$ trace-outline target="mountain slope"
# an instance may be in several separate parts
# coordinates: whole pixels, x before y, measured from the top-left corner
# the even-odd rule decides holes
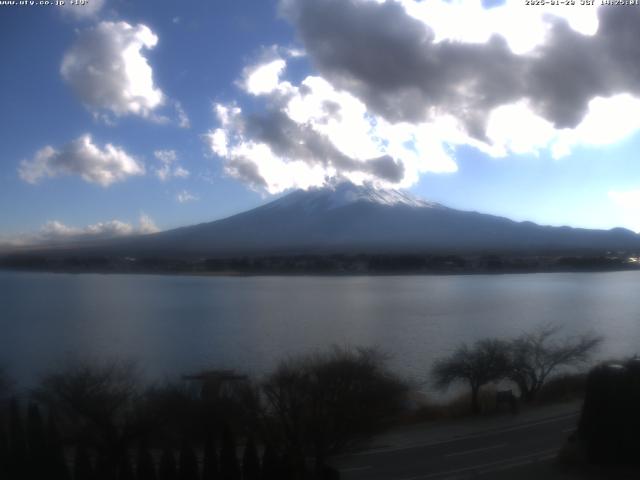
[[[424,201],[395,190],[376,190],[370,187],[343,184],[306,191],[297,191],[258,208],[220,220],[135,238],[113,240],[99,245],[85,246],[81,250],[117,255],[183,257],[317,253],[484,253],[489,252],[522,254],[640,249],[640,236],[626,229],[598,230],[540,226],[530,222],[517,222],[501,217],[452,209],[438,204]]]

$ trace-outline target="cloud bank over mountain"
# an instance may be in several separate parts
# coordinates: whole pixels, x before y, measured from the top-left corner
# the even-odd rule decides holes
[[[57,220],[51,220],[47,222],[36,232],[10,236],[0,236],[0,248],[25,247],[44,245],[71,244],[75,242],[81,242],[95,240],[103,240],[156,233],[160,231],[152,218],[145,214],[141,213],[136,224],[114,219],[84,226],[72,226]]]
[[[390,121],[424,121],[435,115],[449,113],[458,118],[471,135],[483,138],[488,113],[495,108],[525,99],[530,102],[532,110],[558,128],[573,128],[581,122],[587,112],[589,101],[596,97],[606,97],[619,93],[640,93],[637,62],[640,34],[637,28],[640,17],[639,9],[619,9],[603,8],[598,10],[598,28],[594,35],[586,35],[573,29],[567,21],[550,15],[546,20],[547,33],[542,43],[529,52],[515,54],[503,36],[495,33],[482,44],[444,39],[437,42],[432,26],[409,14],[405,6],[412,2],[336,0],[282,0],[281,13],[294,25],[307,52],[322,75],[335,85],[364,100],[367,106]]]
[[[294,83],[290,70],[301,58],[300,50],[274,48],[257,63],[246,67],[238,83],[245,95],[256,98],[260,107],[245,111],[236,103],[217,104],[215,109],[219,125],[206,135],[211,151],[223,159],[227,173],[256,188],[275,193],[294,187],[309,188],[336,178],[382,186],[411,186],[425,172],[449,173],[457,171],[455,148],[468,144],[494,157],[547,152],[556,159],[569,154],[576,146],[611,144],[640,129],[640,120],[628,112],[640,105],[640,10],[608,8],[542,9],[536,11],[512,1],[486,10],[479,1],[419,2],[412,0],[280,0],[279,13],[294,27],[304,52],[303,58],[318,72]]]

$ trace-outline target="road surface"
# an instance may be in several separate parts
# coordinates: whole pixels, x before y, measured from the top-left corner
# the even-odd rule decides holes
[[[531,421],[519,424],[476,433],[445,441],[439,440],[407,445],[383,447],[338,458],[334,463],[340,469],[342,480],[423,480],[453,478],[491,478],[491,473],[527,463],[547,460],[553,458],[575,427],[578,419],[578,411],[558,416]]]

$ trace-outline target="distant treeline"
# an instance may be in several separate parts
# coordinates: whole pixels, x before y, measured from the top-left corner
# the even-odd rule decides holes
[[[51,256],[32,254],[14,254],[0,257],[0,268],[22,270],[84,272],[114,272],[191,273],[286,274],[348,274],[457,273],[487,273],[577,271],[630,270],[640,268],[640,263],[630,260],[638,255],[621,251],[613,254],[562,256],[472,255],[371,254],[283,255],[223,257],[212,258],[181,259],[152,256],[131,257],[89,256]]]

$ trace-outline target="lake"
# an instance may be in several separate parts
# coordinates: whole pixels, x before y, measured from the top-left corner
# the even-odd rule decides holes
[[[391,367],[417,382],[425,381],[434,358],[448,353],[461,342],[496,336],[502,337],[520,334],[544,322],[558,322],[569,335],[593,330],[607,337],[598,357],[604,358],[640,353],[640,272],[425,276],[288,276],[232,277],[22,273],[0,272],[0,361],[22,385],[29,385],[42,373],[72,360],[125,358],[135,360],[147,379],[163,379],[207,367],[233,368],[258,375],[271,369],[284,356],[323,349],[333,344],[379,346],[392,355]]]

